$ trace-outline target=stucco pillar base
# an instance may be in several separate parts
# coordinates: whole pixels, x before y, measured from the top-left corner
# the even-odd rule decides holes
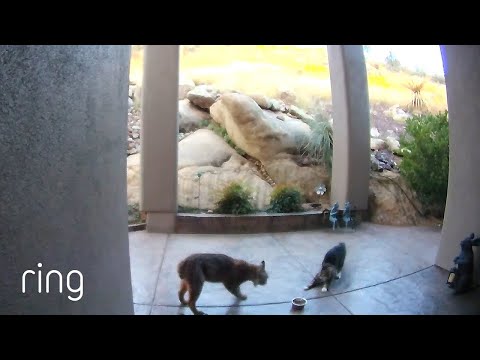
[[[173,233],[175,230],[176,219],[177,213],[170,213],[152,212],[148,212],[147,215],[146,228],[147,232],[158,233]]]

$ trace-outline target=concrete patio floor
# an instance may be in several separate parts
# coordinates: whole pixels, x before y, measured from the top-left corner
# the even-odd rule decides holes
[[[248,296],[247,300],[238,302],[221,284],[205,283],[202,293],[197,304],[198,308],[210,315],[284,315],[293,314],[316,315],[339,315],[468,314],[480,314],[480,289],[467,294],[455,296],[445,283],[449,272],[435,266],[434,261],[440,238],[440,229],[428,227],[394,227],[364,223],[355,231],[342,229],[270,234],[230,235],[211,235],[155,234],[139,231],[130,233],[130,251],[135,315],[191,315],[190,308],[180,306],[177,296],[179,280],[176,270],[177,263],[192,252],[218,252],[257,263],[264,260],[269,277],[267,285],[255,287],[250,283],[242,284],[242,292]],[[326,251],[341,241],[346,242],[347,255],[341,279],[333,283],[331,290],[323,294],[319,288],[304,292],[303,288],[317,272]],[[303,312],[291,312],[291,299],[298,296],[308,298],[308,303]]]

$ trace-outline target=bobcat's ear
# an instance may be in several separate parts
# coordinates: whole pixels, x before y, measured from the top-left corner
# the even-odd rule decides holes
[[[265,267],[265,261],[262,260],[261,265],[261,267],[264,271]]]

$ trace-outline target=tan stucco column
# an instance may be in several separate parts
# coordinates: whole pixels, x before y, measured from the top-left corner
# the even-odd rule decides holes
[[[449,270],[453,265],[453,260],[460,252],[460,241],[473,232],[480,237],[480,149],[478,143],[480,136],[480,45],[450,45],[442,47],[443,58],[446,74],[447,98],[449,113],[449,144],[450,148],[448,192],[441,241],[436,260],[436,265]]]
[[[368,206],[368,198],[370,163],[370,119],[367,75],[363,49],[362,45],[328,45],[328,52],[333,110],[333,146],[332,186],[330,198],[332,204],[338,202],[341,210],[347,200],[359,210],[366,210]]]
[[[147,213],[147,231],[169,233],[174,231],[177,211],[177,142],[178,126],[177,122],[178,104],[179,45],[147,45],[145,49],[142,107],[142,149],[141,154],[142,184],[141,209]]]

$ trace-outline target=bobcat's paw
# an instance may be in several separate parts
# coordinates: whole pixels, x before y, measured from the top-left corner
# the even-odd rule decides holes
[[[178,298],[181,305],[182,306],[186,306],[188,304],[187,301],[186,302],[184,298],[179,296],[179,298]]]

